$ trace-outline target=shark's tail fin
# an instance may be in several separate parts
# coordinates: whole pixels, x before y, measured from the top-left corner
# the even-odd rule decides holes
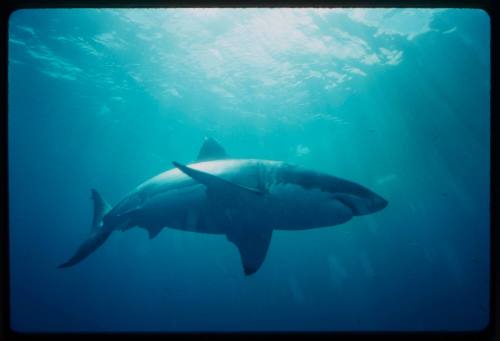
[[[95,189],[91,189],[92,195],[91,197],[94,203],[94,213],[92,225],[91,234],[78,249],[74,255],[66,262],[57,267],[60,268],[69,267],[78,263],[87,257],[106,241],[112,231],[105,228],[103,226],[102,220],[105,214],[110,211],[110,206]]]
[[[91,198],[94,204],[94,213],[91,231],[92,233],[96,231],[102,227],[102,221],[104,216],[110,211],[111,207],[102,197],[97,190],[91,188]]]

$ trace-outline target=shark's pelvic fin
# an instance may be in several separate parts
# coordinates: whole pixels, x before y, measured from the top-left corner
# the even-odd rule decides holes
[[[256,272],[261,266],[265,259],[270,243],[272,235],[272,229],[259,230],[249,229],[243,229],[239,233],[227,234],[227,238],[236,245],[239,251],[245,275],[248,276]]]
[[[160,233],[163,228],[163,226],[151,226],[146,228],[147,232],[148,230],[149,235],[149,239],[153,239],[154,238]]]
[[[174,161],[173,164],[174,166],[187,175],[200,183],[206,186],[207,188],[216,192],[243,192],[252,193],[256,195],[263,195],[266,193],[263,191],[258,189],[245,186],[229,181],[217,176],[185,166]]]
[[[111,207],[102,197],[96,189],[91,189],[91,198],[93,201],[94,212],[91,230],[92,234],[93,233],[98,230],[101,226],[103,217],[110,211]]]
[[[204,142],[200,150],[196,160],[197,162],[214,160],[221,159],[226,159],[227,157],[226,153],[223,147],[216,141],[212,138],[206,137],[205,138]]]

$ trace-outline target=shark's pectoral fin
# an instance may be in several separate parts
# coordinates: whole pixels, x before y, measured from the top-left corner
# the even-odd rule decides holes
[[[209,189],[217,192],[221,192],[232,193],[236,192],[240,193],[244,192],[251,193],[257,195],[265,195],[264,191],[258,189],[245,186],[235,183],[214,175],[188,167],[174,161],[173,165],[181,171],[196,181],[204,185]]]
[[[267,230],[257,231],[254,230],[231,234],[227,234],[227,238],[236,245],[239,251],[245,274],[248,276],[256,272],[262,264],[266,256],[270,244],[272,233],[272,229],[265,229]]]

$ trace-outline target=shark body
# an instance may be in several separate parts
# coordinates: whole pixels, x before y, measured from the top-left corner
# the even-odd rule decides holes
[[[89,255],[103,243],[114,230],[123,231],[136,226],[146,229],[150,238],[156,237],[164,227],[198,232],[223,235],[238,248],[245,275],[250,275],[256,272],[264,262],[270,243],[273,230],[300,230],[332,226],[344,223],[356,216],[374,213],[387,206],[387,201],[376,193],[354,182],[279,161],[252,159],[229,159],[223,149],[214,139],[206,139],[198,155],[197,162],[187,165],[173,162],[174,168],[152,178],[140,185],[112,208],[105,202],[96,190],[91,190],[94,203],[94,216],[91,235],[80,247],[72,258],[59,267],[67,267],[77,264]]]

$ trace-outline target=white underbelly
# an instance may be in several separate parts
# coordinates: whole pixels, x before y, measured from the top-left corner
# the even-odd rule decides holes
[[[341,203],[334,199],[331,193],[315,189],[304,189],[303,187],[293,184],[287,184],[285,185],[278,185],[271,188],[269,197],[267,200],[267,210],[269,217],[276,229],[290,230],[305,229],[336,225],[348,221],[352,216],[351,210]]]
[[[316,189],[305,189],[300,186],[292,184],[270,186],[268,193],[262,196],[242,192],[241,196],[235,195],[225,200],[217,200],[208,196],[205,186],[201,185],[181,190],[165,193],[153,199],[144,207],[145,223],[185,230],[204,233],[224,234],[229,229],[237,225],[252,225],[259,227],[289,230],[306,229],[339,224],[349,220],[352,216],[351,211],[339,202],[332,199],[332,194]]]

